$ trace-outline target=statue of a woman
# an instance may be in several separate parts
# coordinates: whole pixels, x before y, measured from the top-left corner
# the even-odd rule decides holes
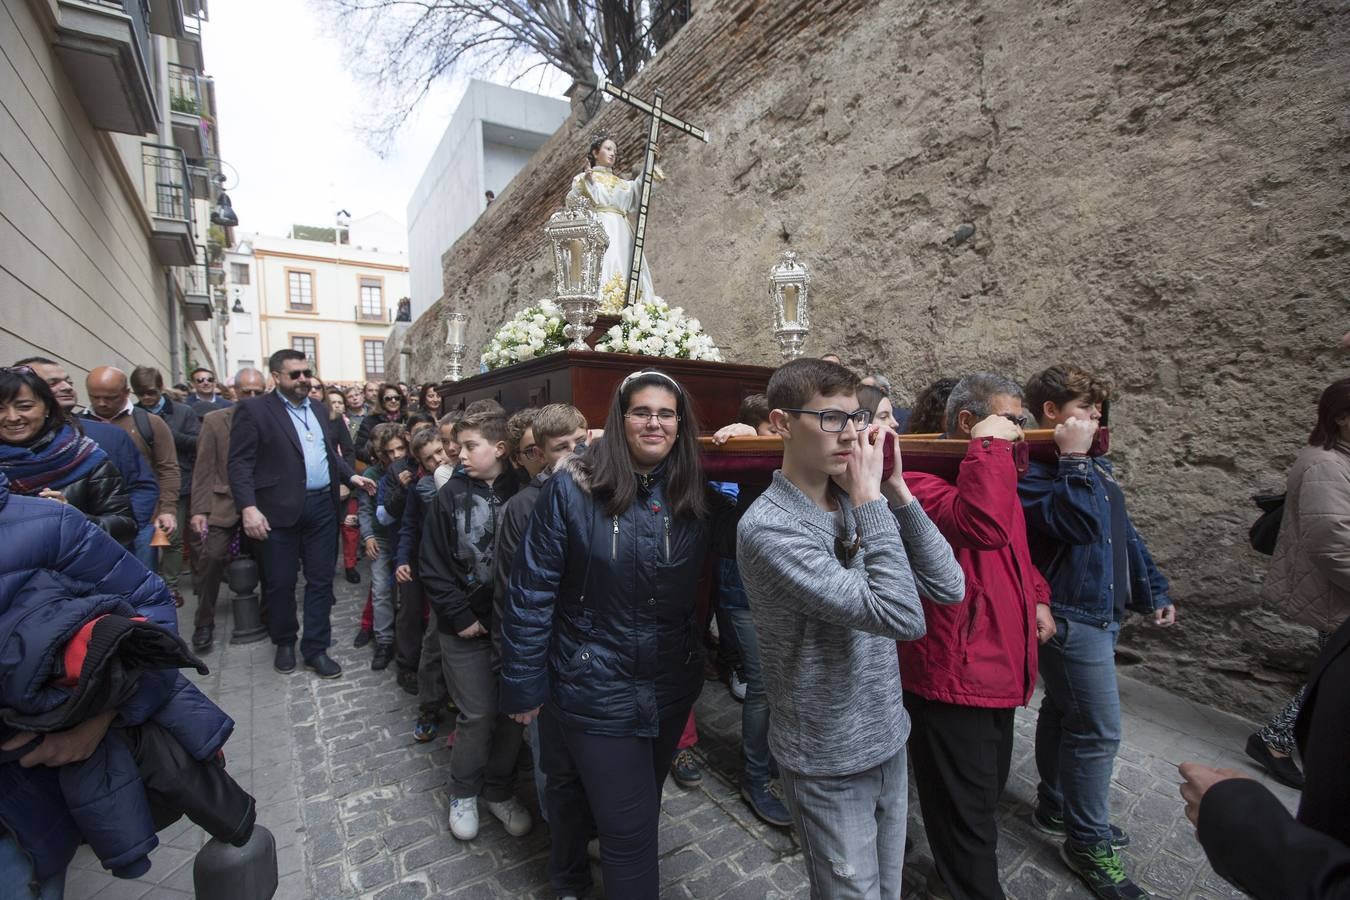
[[[583,196],[591,201],[596,216],[609,238],[609,245],[603,258],[600,281],[603,290],[617,273],[619,285],[626,287],[631,268],[634,234],[629,216],[637,211],[640,203],[642,172],[636,173],[633,180],[626,180],[613,173],[617,152],[615,140],[602,133],[591,143],[587,156],[588,164],[584,172],[577,175],[572,182],[571,193]],[[652,299],[655,295],[650,274],[649,257],[644,253],[639,286],[641,299]]]

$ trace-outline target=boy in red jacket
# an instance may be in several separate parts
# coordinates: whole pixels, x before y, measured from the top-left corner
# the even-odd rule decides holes
[[[963,377],[950,396],[947,409],[950,436],[971,439],[955,483],[931,474],[905,472],[908,487],[954,550],[965,577],[965,602],[947,607],[923,598],[927,635],[900,648],[900,664],[905,706],[912,723],[909,749],[926,830],[939,877],[956,900],[1003,898],[997,859],[997,802],[1008,777],[1014,736],[1014,709],[1028,702],[1035,686],[1038,644],[1054,634],[1049,587],[1031,561],[1012,451],[1013,443],[1022,439],[1022,390],[1014,381],[996,374],[982,373]]]

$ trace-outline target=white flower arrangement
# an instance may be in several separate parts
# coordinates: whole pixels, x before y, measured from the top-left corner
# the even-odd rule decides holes
[[[636,354],[722,362],[720,351],[709,336],[702,331],[701,324],[697,318],[687,317],[681,307],[671,307],[658,296],[621,309],[621,321],[610,329],[595,346],[596,351]]]
[[[490,370],[563,350],[568,342],[563,332],[565,325],[560,308],[552,300],[542,299],[536,304],[520,311],[497,331],[481,355],[481,362]]]

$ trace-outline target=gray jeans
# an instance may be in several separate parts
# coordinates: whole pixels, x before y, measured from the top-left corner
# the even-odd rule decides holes
[[[902,748],[895,756],[872,768],[849,776],[805,776],[781,767],[782,782],[789,812],[800,837],[813,900],[899,900],[907,822],[907,784],[906,751]]]
[[[500,802],[513,796],[517,758],[522,740],[522,726],[499,711],[498,692],[499,660],[489,636],[465,639],[456,635],[438,634],[445,679],[459,712],[455,725],[456,734],[450,762],[450,794],[457,798],[482,796],[488,802]]]

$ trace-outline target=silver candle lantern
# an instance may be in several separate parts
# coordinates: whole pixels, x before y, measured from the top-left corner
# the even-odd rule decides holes
[[[463,363],[466,347],[467,314],[460,312],[451,312],[447,317],[447,333],[446,342],[449,358],[449,368],[448,381],[460,381],[463,375]]]
[[[774,321],[774,330],[784,362],[802,356],[806,336],[809,332],[809,317],[808,313],[810,273],[793,250],[785,250],[777,264],[771,268],[769,275],[771,304]]]
[[[570,339],[567,350],[590,350],[584,341],[591,331],[598,311],[601,266],[609,241],[603,228],[592,212],[590,201],[584,197],[573,194],[568,196],[565,207],[553,215],[543,228],[552,246],[555,264],[555,295],[566,324],[563,332]]]

